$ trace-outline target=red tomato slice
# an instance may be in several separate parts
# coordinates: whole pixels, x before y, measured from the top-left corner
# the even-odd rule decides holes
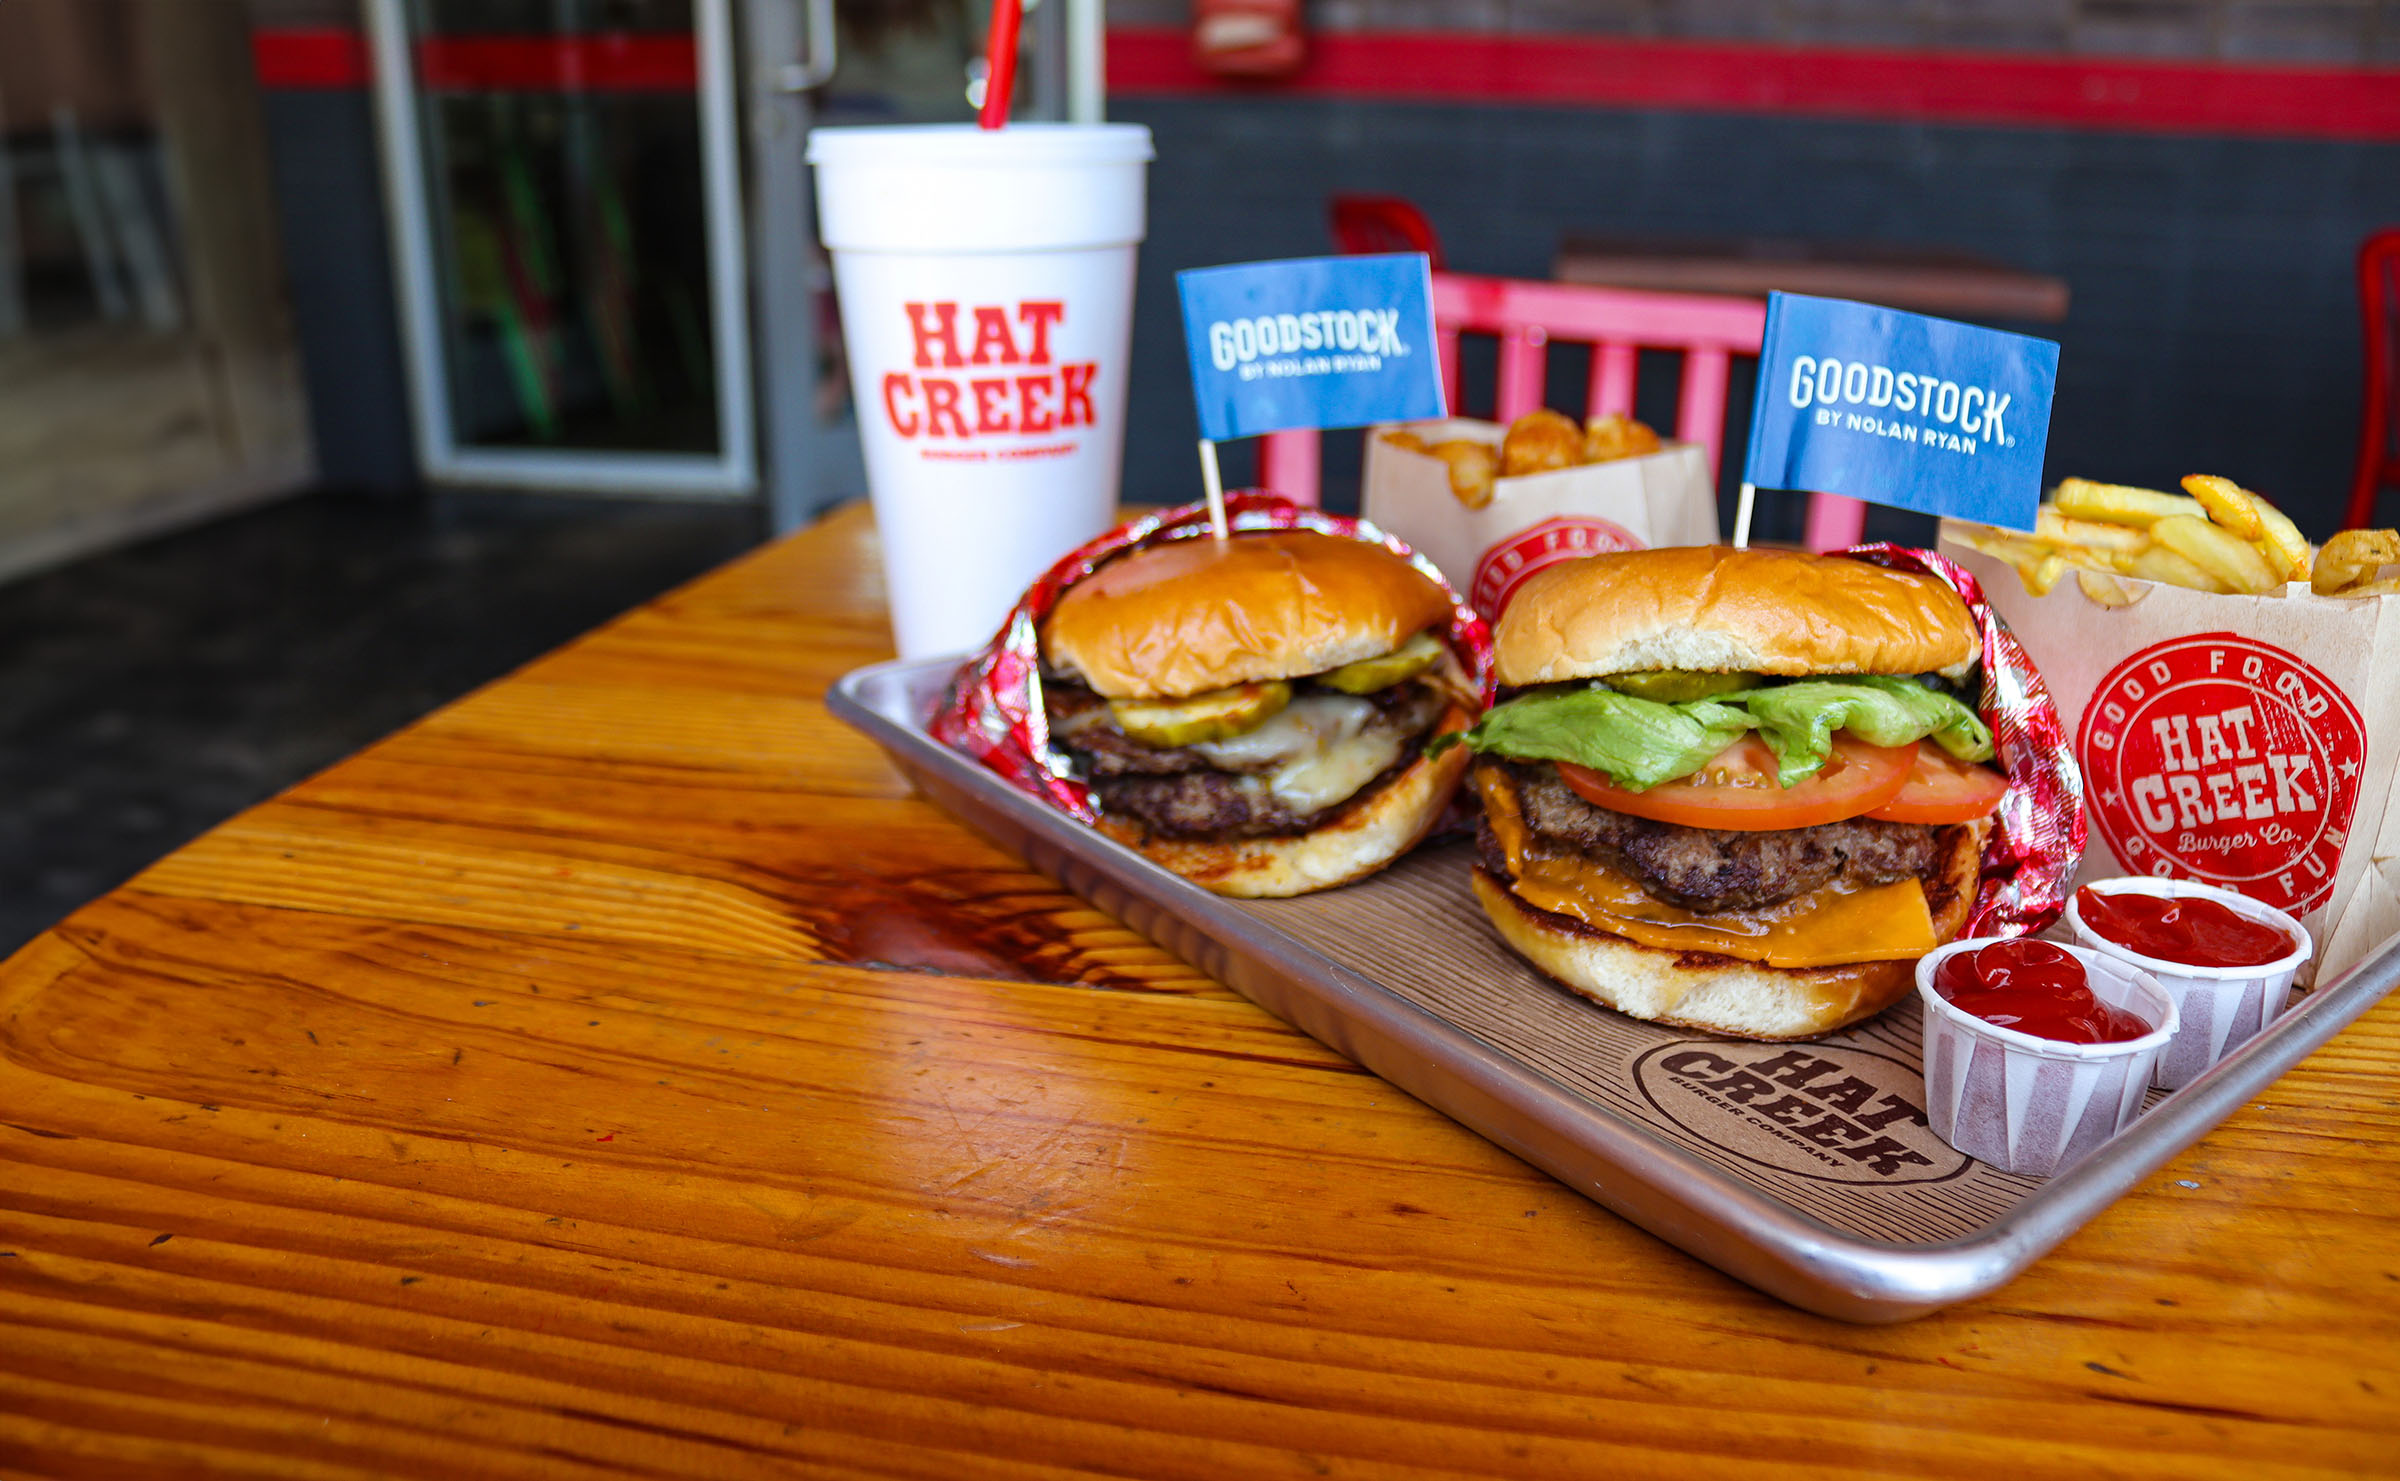
[[[2006,777],[1982,764],[1960,761],[1928,740],[1917,744],[1912,772],[1902,790],[1886,804],[1867,814],[1874,819],[1895,822],[1945,824],[1974,821],[1991,813],[2007,790]]]
[[[1908,782],[1914,751],[1911,747],[1877,748],[1838,732],[1828,759],[1817,775],[1788,789],[1777,785],[1774,754],[1756,734],[1743,737],[1690,776],[1637,793],[1617,787],[1603,774],[1565,762],[1556,763],[1560,776],[1572,790],[1598,806],[1629,815],[1688,827],[1745,831],[1789,830],[1865,815],[1891,801]]]

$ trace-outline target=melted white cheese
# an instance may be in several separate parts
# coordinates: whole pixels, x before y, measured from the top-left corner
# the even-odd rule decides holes
[[[1312,812],[1346,800],[1396,762],[1401,754],[1402,738],[1387,731],[1362,736],[1377,712],[1369,698],[1313,691],[1299,697],[1269,721],[1242,735],[1189,748],[1221,767],[1279,763],[1263,777],[1270,791],[1295,811]]]
[[[1222,769],[1251,769],[1270,762],[1292,760],[1356,736],[1372,719],[1376,710],[1368,699],[1336,693],[1311,691],[1298,696],[1282,710],[1249,731],[1227,739],[1194,744],[1188,748]]]

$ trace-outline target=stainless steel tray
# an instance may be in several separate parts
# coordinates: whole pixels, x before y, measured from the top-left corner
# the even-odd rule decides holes
[[[958,659],[877,664],[844,676],[827,699],[831,711],[885,748],[926,796],[1099,907],[1313,1037],[1661,1238],[1783,1301],[1829,1316],[1867,1324],[1904,1320],[1998,1288],[2400,984],[2400,937],[2298,1002],[2263,1033],[2184,1090],[2157,1094],[2135,1125],[2065,1174],[2046,1180],[2011,1176],[1950,1151],[1909,1119],[1908,1088],[1921,1098],[1915,1001],[1818,1044],[1733,1044],[1623,1018],[1563,992],[1498,945],[1467,890],[1467,849],[1434,845],[1364,883],[1292,901],[1234,901],[1215,896],[1020,793],[922,729]]]

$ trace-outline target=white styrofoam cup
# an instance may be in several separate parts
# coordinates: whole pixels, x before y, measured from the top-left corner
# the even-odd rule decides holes
[[[2139,893],[2173,899],[2196,897],[2211,899],[2247,918],[2272,926],[2296,943],[2292,951],[2273,963],[2252,967],[2214,968],[2191,966],[2145,955],[2102,937],[2083,922],[2076,900],[2070,897],[2065,917],[2078,943],[2149,973],[2177,1004],[2181,1026],[2174,1041],[2161,1053],[2153,1073],[2153,1083],[2168,1090],[2183,1087],[2260,1031],[2282,1012],[2288,1001],[2297,972],[2314,954],[2310,935],[2292,915],[2229,890],[2197,882],[2133,876],[2091,882],[2089,886],[2102,894]]]
[[[1936,970],[1947,958],[1993,944],[1997,938],[1977,938],[1944,945],[1919,960],[1915,974],[1923,1007],[1923,1056],[1929,1125],[1934,1132],[1959,1150],[2011,1173],[2051,1176],[2083,1158],[2138,1117],[2158,1054],[2174,1037],[2178,1024],[2174,1000],[2146,972],[2087,948],[2060,945],[2084,967],[2094,997],[2154,1025],[2150,1033],[2126,1042],[2084,1045],[2054,1041],[2002,1027],[1953,1006],[1934,986]]]
[[[816,171],[821,235],[832,256],[861,441],[879,530],[895,638],[903,658],[966,650],[986,642],[1024,589],[1054,560],[1115,523],[1122,459],[1136,247],[1144,235],[1150,132],[1139,125],[1014,124],[993,132],[966,125],[824,128],[812,132],[808,156]]]

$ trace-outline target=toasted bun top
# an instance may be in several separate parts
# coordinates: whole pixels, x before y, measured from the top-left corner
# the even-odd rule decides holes
[[[1202,536],[1150,547],[1118,559],[1067,591],[1050,614],[1041,638],[1047,664],[1077,677],[1107,698],[1177,698],[1251,681],[1303,677],[1384,653],[1450,616],[1450,602],[1437,584],[1380,546],[1308,531],[1294,530],[1237,535],[1224,543]]]
[[[1564,562],[1534,574],[1512,600],[1494,630],[1497,677],[1503,685],[1520,686],[1644,670],[1749,671],[1772,675],[1961,673],[1980,656],[1980,634],[1962,599],[1934,577],[1889,569],[1862,561],[1782,550],[1692,546],[1609,553]]]

